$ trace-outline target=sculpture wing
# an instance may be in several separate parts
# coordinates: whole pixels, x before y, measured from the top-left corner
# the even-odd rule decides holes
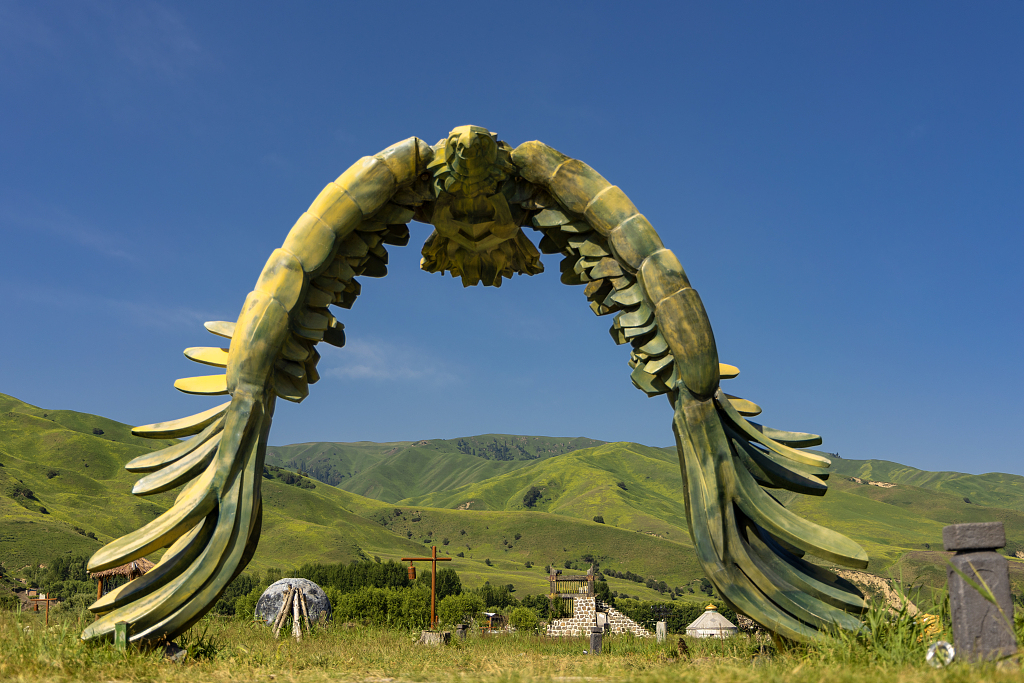
[[[761,411],[754,403],[722,393],[719,379],[739,374],[736,368],[719,363],[715,341],[703,304],[674,254],[665,247],[651,225],[622,192],[582,162],[567,157],[538,142],[528,142],[513,151],[511,159],[525,179],[542,187],[551,197],[533,219],[533,226],[543,233],[541,252],[562,254],[562,283],[586,285],[584,291],[596,315],[616,315],[610,332],[616,344],[629,344],[632,383],[650,396],[666,394],[672,404],[688,522],[699,560],[710,581],[730,605],[781,636],[805,641],[830,628],[860,629],[856,615],[867,609],[862,595],[853,585],[802,559],[803,552],[846,566],[865,568],[868,558],[861,547],[844,536],[804,520],[781,505],[766,489],[781,488],[811,495],[824,495],[830,461],[820,453],[802,449],[821,442],[816,435],[770,429],[744,419]]]
[[[89,608],[101,617],[82,633],[83,640],[112,636],[115,622],[128,621],[130,641],[171,640],[204,615],[254,554],[262,525],[261,484],[266,447],[276,398],[301,402],[318,379],[316,343],[345,344],[343,328],[328,311],[329,304],[349,308],[361,291],[356,276],[382,277],[387,273],[385,244],[407,244],[413,209],[391,201],[403,196],[407,205],[421,195],[414,188],[432,154],[430,147],[414,137],[370,157],[363,158],[325,188],[290,231],[282,247],[273,252],[235,322],[207,322],[207,330],[230,340],[229,348],[205,347],[186,349],[185,355],[196,362],[224,369],[224,374],[185,378],[174,383],[179,390],[196,395],[230,395],[230,400],[210,410],[179,420],[138,427],[132,433],[153,438],[190,438],[167,448],[136,458],[125,467],[144,474],[132,491],[137,495],[149,495],[184,486],[170,509],[140,529],[110,543],[90,558],[89,571],[94,572],[124,564],[161,548],[168,548],[156,566],[148,573],[107,594]]]

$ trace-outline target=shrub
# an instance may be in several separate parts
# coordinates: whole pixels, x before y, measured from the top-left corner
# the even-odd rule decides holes
[[[522,534],[518,532],[514,535],[514,539],[518,541],[522,536]]]
[[[542,496],[541,490],[535,486],[531,486],[522,500],[525,507],[530,508],[534,507],[536,503]]]
[[[620,481],[615,484],[619,487],[619,488],[625,491],[629,491],[624,481]]]
[[[541,595],[528,595],[523,598],[521,602],[522,606],[529,608],[537,615],[541,618],[545,619],[549,617],[549,613],[551,602],[547,596]]]
[[[515,588],[510,584],[499,586],[492,585],[485,581],[484,585],[474,591],[483,600],[485,609],[502,609],[519,605],[518,600],[511,595]]]
[[[457,595],[463,593],[463,587],[460,579],[456,571],[448,567],[438,568],[435,584],[437,599],[439,600],[450,595]],[[416,584],[424,590],[430,591],[431,579],[429,568],[419,573]]]
[[[529,632],[536,632],[539,624],[539,619],[536,613],[528,607],[521,606],[515,608],[512,612],[509,619],[510,624],[518,631]]]
[[[310,580],[323,588],[334,587],[345,593],[354,591],[364,587],[391,588],[406,587],[410,585],[406,567],[394,560],[380,563],[369,561],[354,561],[348,564],[342,563],[332,564],[310,563],[305,564],[295,573],[296,577]]]
[[[603,524],[605,523],[603,516],[599,515],[593,517],[593,521],[596,523]]]
[[[425,628],[429,622],[430,602],[429,592],[418,588],[397,589],[368,587],[357,591],[339,595],[335,592],[329,592],[328,596],[332,601],[334,619],[341,621],[354,621],[373,626],[407,629],[418,629]]]
[[[486,559],[485,560],[485,564],[488,566],[493,566],[492,561],[488,558]]]
[[[257,587],[258,583],[257,579],[253,576],[244,572],[238,576],[229,584],[212,609],[212,613],[228,616],[234,616],[236,604],[239,598],[247,595]]]
[[[16,611],[20,603],[19,599],[12,593],[5,592],[0,594],[0,610]]]
[[[474,593],[465,592],[457,595],[448,595],[439,602],[437,609],[438,619],[442,625],[450,625],[458,623],[465,623],[475,618],[477,614],[484,609],[483,599]]]
[[[247,593],[235,599],[234,607],[233,611],[235,618],[244,621],[253,621],[255,618],[255,610],[259,599],[270,584],[265,583],[258,583]]]

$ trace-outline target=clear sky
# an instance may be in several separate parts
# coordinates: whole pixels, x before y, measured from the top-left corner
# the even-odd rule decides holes
[[[980,2],[355,3],[0,1],[0,391],[42,407],[72,409],[139,424],[185,416],[220,402],[176,393],[174,378],[207,373],[180,354],[186,346],[218,345],[201,322],[235,319],[265,260],[322,187],[358,158],[415,134],[433,144],[459,124],[485,125],[513,146],[536,138],[591,165],[628,194],[683,262],[710,315],[722,360],[743,370],[727,389],[764,406],[764,424],[823,434],[825,449],[849,458],[883,458],[930,470],[1024,472],[1020,431],[1024,196],[1024,1]],[[629,383],[628,348],[614,346],[607,332],[611,319],[592,316],[581,290],[559,284],[557,260],[546,260],[547,272],[492,288],[463,288],[457,280],[418,271],[419,250],[430,228],[414,225],[410,247],[391,249],[391,276],[366,280],[354,310],[338,312],[351,341],[344,350],[322,349],[321,379],[301,406],[280,402],[271,439],[275,445],[305,441],[407,440],[493,433],[580,436],[669,446],[671,410],[665,398],[648,399]]]

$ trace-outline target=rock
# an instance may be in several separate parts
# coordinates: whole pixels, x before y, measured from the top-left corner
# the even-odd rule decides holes
[[[590,633],[590,655],[597,655],[601,654],[603,635],[603,628],[597,627],[592,627]]]
[[[171,642],[166,644],[164,647],[164,657],[174,663],[182,663],[185,659],[187,655],[187,650],[178,646],[176,643]]]
[[[451,638],[451,631],[422,631],[418,643],[429,645],[445,645],[449,643]]]
[[[281,608],[284,597],[290,585],[300,588],[305,598],[309,617],[312,623],[324,623],[330,619],[332,612],[332,606],[324,591],[316,584],[305,579],[297,578],[284,578],[274,583],[262,594],[255,608],[255,616],[265,622],[268,626],[272,625]]]
[[[1006,543],[1004,526],[1002,522],[991,522],[987,523],[970,523],[950,525],[943,528],[943,540],[945,551],[992,550],[1004,547]]]

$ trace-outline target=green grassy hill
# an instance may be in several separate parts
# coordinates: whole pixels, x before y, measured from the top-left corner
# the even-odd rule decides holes
[[[547,592],[544,565],[584,567],[594,558],[605,568],[627,572],[684,587],[702,578],[686,528],[678,461],[670,449],[579,439],[487,435],[462,439],[378,444],[303,444],[274,449],[273,463],[325,477],[340,476],[340,487],[274,470],[264,482],[265,520],[260,546],[250,566],[255,570],[296,567],[308,561],[336,562],[375,556],[386,559],[426,555],[435,544],[469,585],[511,582],[522,594]],[[8,574],[64,553],[88,553],[153,519],[173,501],[174,492],[141,499],[130,494],[136,477],[122,468],[132,458],[170,443],[132,437],[128,425],[76,412],[43,410],[0,394],[0,562]],[[845,533],[864,545],[872,559],[869,571],[936,585],[943,583],[945,555],[940,552],[942,526],[956,522],[1002,520],[1006,524],[1009,552],[1024,548],[1024,507],[1013,487],[1022,478],[1011,475],[940,475],[884,462],[836,460],[828,496],[817,498],[783,494],[782,499],[800,515]],[[664,597],[642,584],[611,578],[611,589],[648,600]],[[891,489],[856,483],[850,477],[896,483]]]
[[[439,439],[409,442],[310,443],[268,448],[267,464],[304,472],[323,482],[363,496],[391,502],[475,483],[522,467],[534,461],[602,444],[594,439],[498,435],[491,434],[450,440]]]
[[[676,456],[664,450],[626,443],[615,443],[577,451],[559,457],[537,462],[481,482],[404,500],[403,504],[440,508],[455,508],[468,505],[469,509],[515,511],[534,510],[585,520],[601,515],[607,524],[630,530],[689,543],[686,527],[679,466]],[[538,487],[541,496],[532,507],[527,507],[523,499],[532,487]]]
[[[307,479],[301,487],[276,478],[264,480],[264,531],[250,569],[260,571],[272,567],[288,569],[309,561],[340,562],[376,556],[386,559],[428,555],[432,544],[449,557],[468,585],[511,582],[522,594],[547,592],[544,565],[550,562],[584,564],[584,556],[601,557],[609,566],[682,586],[701,576],[685,533],[672,542],[594,522],[544,513],[483,512],[398,506]],[[38,408],[0,394],[0,565],[6,575],[64,554],[90,554],[104,544],[147,523],[173,503],[175,491],[139,499],[130,493],[137,476],[122,469],[130,459],[173,442],[143,439],[132,436],[128,425],[91,415]],[[448,451],[490,465],[528,464],[572,448],[578,443],[597,444],[597,440],[529,439],[531,460],[493,461],[459,452],[459,440],[437,444],[435,452]],[[612,588],[647,600],[663,597],[641,584],[612,578]],[[394,445],[366,444],[366,452],[390,450]]]
[[[857,477],[865,480],[895,483],[939,491],[961,498],[967,497],[971,504],[1024,511],[1024,476],[1001,473],[974,475],[955,472],[930,472],[883,460],[849,460],[835,459],[832,468],[836,475],[846,477]]]

